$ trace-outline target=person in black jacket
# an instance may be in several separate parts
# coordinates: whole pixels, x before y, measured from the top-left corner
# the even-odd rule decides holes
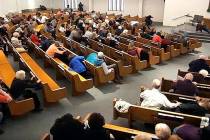
[[[209,74],[210,72],[210,68],[206,61],[208,58],[204,55],[200,55],[199,58],[200,59],[194,60],[193,61],[189,63],[189,67],[188,71],[191,72],[198,72],[203,69],[203,70],[207,70]]]
[[[111,134],[104,129],[106,128],[103,128],[103,125],[105,125],[105,120],[103,116],[99,113],[92,113],[89,118],[88,121],[87,135],[87,139],[90,140],[111,140],[110,135]]]
[[[53,126],[51,127],[50,132],[52,134],[53,138],[53,140],[84,140],[86,139],[85,136],[84,124],[83,124],[79,121],[75,119],[74,119],[72,115],[68,113],[61,117],[57,119],[56,120]]]
[[[23,98],[27,99],[29,98],[33,98],[35,106],[35,111],[42,111],[42,109],[40,107],[40,102],[35,92],[34,94],[29,88],[30,88],[34,89],[38,87],[40,83],[40,80],[38,80],[35,84],[33,81],[34,77],[31,78],[31,80],[26,80],[25,77],[25,71],[21,70],[16,72],[16,75],[12,82],[10,89],[10,93],[13,98],[13,99],[18,100],[22,99]]]

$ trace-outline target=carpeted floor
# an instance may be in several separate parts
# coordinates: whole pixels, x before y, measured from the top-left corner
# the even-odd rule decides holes
[[[111,122],[123,126],[127,126],[127,119],[112,120],[112,101],[114,97],[121,98],[131,103],[136,103],[138,100],[138,91],[141,84],[150,88],[151,82],[154,78],[162,79],[160,78],[164,77],[170,79],[175,79],[178,69],[187,70],[188,66],[187,66],[190,61],[197,58],[201,54],[205,54],[209,55],[210,49],[208,44],[203,44],[203,48],[199,49],[194,53],[183,55],[173,59],[160,64],[161,65],[155,65],[150,68],[128,76],[124,78],[124,84],[120,85],[117,85],[113,83],[110,83],[101,87],[88,90],[86,94],[78,97],[71,97],[70,82],[64,79],[64,80],[57,81],[60,85],[68,87],[68,98],[60,101],[59,103],[49,107],[45,107],[43,112],[39,113],[30,113],[24,116],[17,118],[7,120],[3,127],[5,131],[4,135],[0,135],[0,140],[39,140],[44,133],[48,132],[54,121],[58,117],[66,113],[71,113],[74,115],[80,115],[82,116],[90,112],[99,112],[103,114],[107,122]],[[45,70],[55,79],[55,71],[51,68]],[[9,57],[11,62],[16,69],[18,69],[18,66],[16,62],[15,63],[10,55]],[[42,60],[36,60],[42,67],[43,65]]]

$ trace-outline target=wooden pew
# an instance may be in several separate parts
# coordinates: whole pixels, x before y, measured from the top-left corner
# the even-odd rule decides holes
[[[119,75],[123,77],[131,73],[132,73],[132,66],[130,65],[127,66],[123,65],[122,61],[121,60],[117,61],[105,55],[105,59],[107,64],[112,65],[112,64],[116,64],[119,71]],[[79,51],[79,53],[82,52],[87,56],[91,53],[96,53],[98,52],[90,48],[83,46],[79,45],[78,46],[76,42],[70,42],[72,43],[71,45],[74,49]]]
[[[196,126],[200,126],[201,121],[202,117],[195,116],[186,114],[178,113],[167,111],[162,110],[158,109],[149,108],[133,105],[130,106],[128,110],[128,113],[121,113],[117,111],[114,107],[115,104],[118,99],[115,98],[113,101],[113,118],[116,119],[119,117],[128,119],[128,123],[130,128],[132,127],[132,122],[137,121],[141,121],[145,123],[155,124],[161,122],[163,122],[167,124],[172,127],[175,127],[180,125],[184,123],[187,123],[192,124]]]
[[[18,116],[22,115],[31,111],[35,108],[33,99],[31,98],[27,99],[26,99],[19,101],[13,100],[9,103],[8,104],[9,109],[12,116]],[[7,86],[10,87],[14,78],[15,78],[15,72],[10,63],[7,59],[5,55],[1,49],[0,52],[0,76]]]
[[[146,46],[142,43],[132,40],[125,38],[121,36],[118,36],[121,42],[123,42],[119,44],[121,45],[120,46],[122,47],[123,51],[127,52],[128,50],[128,45],[130,41],[134,42],[135,47],[142,48],[149,54],[149,60],[148,65],[151,66],[149,65],[159,64],[160,62],[160,57],[157,55],[153,54],[152,50],[148,47],[144,47]],[[126,44],[121,44],[124,43]]]
[[[111,81],[114,80],[115,76],[115,72],[114,71],[110,73],[107,75],[105,74],[103,69],[102,66],[97,67],[85,60],[85,65],[86,63],[87,68],[91,73],[94,77],[94,85],[97,86],[103,85],[104,84],[109,82],[107,81]],[[76,51],[72,49],[72,44],[66,40],[66,38],[63,39],[64,45],[64,46],[68,52],[69,53],[74,54],[72,55],[77,55],[76,53],[78,53],[78,52],[75,53],[75,52],[72,51]],[[70,41],[76,43],[73,45],[82,45],[74,41]]]
[[[209,95],[210,90],[210,87],[206,86],[203,84],[198,84],[197,87],[199,91],[199,92],[197,96],[203,97],[206,98],[210,98],[210,93]],[[165,92],[169,92],[170,88],[171,90],[172,88],[173,81],[171,80],[166,79],[162,78],[161,89],[161,91]]]
[[[169,60],[171,57],[171,49],[169,48],[167,48],[166,53],[163,48],[161,48],[155,44],[151,41],[147,39],[145,39],[141,37],[137,37],[137,42],[140,42],[146,44],[151,47],[151,49],[154,55],[156,55],[160,56],[160,60],[161,62],[164,61]]]
[[[50,57],[41,49],[32,42],[30,41],[32,40],[28,39],[28,42],[31,48],[33,48],[34,52],[35,52],[39,55],[44,58],[45,66],[47,66],[49,64],[55,68],[56,72],[56,79],[61,79],[59,78],[66,77],[70,82],[71,80],[72,88],[72,94],[73,96],[77,96],[85,93],[86,91],[87,90],[93,87],[93,80],[91,79],[85,79],[84,77],[77,73],[69,70],[69,66],[67,65],[63,62],[57,58],[54,58]]]
[[[210,76],[208,75],[207,77],[203,78],[204,77],[200,74],[196,72],[190,72],[192,74],[194,78],[193,77],[193,81],[194,81],[201,84],[206,84],[210,86]],[[179,68],[178,71],[177,75],[183,77],[188,73],[190,73],[187,71],[181,71]],[[203,80],[201,82],[201,79],[205,79]]]
[[[117,60],[121,60],[125,63],[130,65],[130,63],[133,67],[133,71],[134,73],[140,70],[147,68],[147,64],[148,65],[146,60],[142,61],[141,62],[137,56],[132,56],[127,53],[124,52],[108,46],[99,42],[93,41],[95,40],[90,39],[89,41],[91,45],[90,47],[95,50],[97,51],[101,51],[105,53],[108,56],[112,58]]]
[[[33,75],[38,79],[40,79],[43,87],[43,91],[44,97],[46,103],[53,103],[57,102],[61,99],[66,97],[67,96],[67,92],[65,87],[63,87],[61,88],[46,72],[30,57],[27,52],[24,52],[18,53],[14,47],[10,44],[13,49],[12,49],[14,54],[19,57],[19,65],[25,68],[30,71],[31,74]]]

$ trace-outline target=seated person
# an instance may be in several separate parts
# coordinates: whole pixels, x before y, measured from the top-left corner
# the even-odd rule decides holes
[[[51,44],[52,46],[53,40],[51,39],[49,39],[43,36],[41,38],[41,42],[40,47],[42,50],[46,52],[47,50],[50,46]]]
[[[201,31],[199,32],[206,31],[209,35],[210,32],[207,26],[207,24],[206,26],[203,20],[202,22],[197,24],[196,29],[196,31]]]
[[[206,61],[208,58],[208,57],[204,55],[200,55],[199,58],[199,59],[191,61],[189,64],[189,68],[188,71],[191,72],[198,72],[203,69],[208,71],[209,74],[210,72],[210,68]]]
[[[56,33],[55,29],[51,23],[49,22],[48,22],[45,27],[45,32],[47,32],[51,33],[52,37],[56,38]]]
[[[162,41],[161,34],[162,33],[158,32],[153,36],[152,41],[160,44],[161,44]]]
[[[65,115],[57,119],[56,120],[52,127],[51,126],[50,133],[52,134],[53,138],[53,140],[84,140],[85,138],[85,134],[84,125],[79,121],[73,118],[74,117],[70,114],[65,114]]]
[[[92,113],[88,119],[87,122],[87,130],[86,128],[87,134],[87,139],[90,140],[111,140],[110,136],[111,137],[112,137],[103,126],[105,125],[105,120],[103,116],[101,114],[97,113]]]
[[[115,64],[109,65],[107,65],[105,60],[103,52],[98,52],[98,54],[94,53],[89,54],[86,59],[87,61],[96,66],[102,66],[102,67],[104,71],[105,75],[107,75],[114,71],[115,71],[115,82],[120,84],[121,83],[119,73],[119,71],[116,65]]]
[[[207,98],[195,97],[196,101],[194,102],[182,103],[180,106],[176,108],[175,112],[179,112],[192,115],[201,116],[205,116],[205,114],[209,113],[210,107],[210,99]]]
[[[30,37],[31,41],[38,46],[40,46],[41,41],[40,40],[38,36],[37,37],[37,32],[33,31],[32,32],[32,33]]]
[[[192,82],[193,80],[193,75],[191,73],[187,73],[184,78],[183,80],[179,80],[174,83],[172,87],[174,89],[175,93],[189,96],[194,96],[198,94],[198,90],[196,85]]]
[[[156,136],[160,139],[158,140],[168,140],[170,138],[171,134],[171,130],[167,124],[162,123],[158,123],[159,124],[156,124],[155,128],[155,132]]]
[[[73,54],[71,55],[70,53],[69,58],[69,65],[70,69],[68,70],[72,70],[76,72],[82,76],[87,79],[91,79],[92,77],[91,73],[89,72],[84,61],[85,61],[85,60],[84,56],[74,56]]]
[[[63,46],[61,46],[59,42],[56,41],[54,44],[50,45],[51,46],[47,49],[46,54],[50,56],[51,57],[57,58],[64,62],[66,64],[68,64],[69,63],[67,54],[65,52],[67,51],[63,50]]]
[[[181,104],[179,102],[173,103],[168,100],[166,96],[159,91],[159,90],[161,83],[158,79],[154,79],[152,83],[152,90],[146,90],[141,93],[140,94],[140,99],[142,99],[141,106],[144,107],[148,107],[161,109],[162,108],[171,109],[175,108]]]
[[[66,29],[65,24],[61,24],[58,30],[60,31],[58,32],[65,33],[66,31]]]
[[[121,34],[122,32],[123,34],[124,28],[123,30],[122,26],[118,26],[117,30],[115,31],[115,35],[120,36]]]
[[[21,70],[19,71],[17,71],[15,77],[12,82],[10,89],[10,93],[13,99],[18,100],[22,99],[22,98],[26,99],[31,98],[33,98],[35,106],[35,110],[33,111],[42,111],[42,109],[40,107],[40,102],[38,97],[35,92],[34,94],[29,88],[36,89],[39,85],[40,87],[40,82],[42,81],[38,80],[37,79],[36,83],[32,81],[34,78],[35,77],[30,78],[32,79],[30,80],[25,79],[26,75],[25,76],[25,71]]]
[[[175,128],[174,131],[175,135],[176,134],[184,140],[209,140],[210,138],[210,126],[209,126],[202,128],[197,127],[190,124],[184,124],[180,126]]]
[[[119,43],[118,40],[113,37],[111,33],[108,33],[107,35],[107,39],[110,41],[108,45],[114,48],[117,48]]]
[[[127,53],[133,56],[138,56],[138,57],[141,61],[145,60],[149,61],[149,54],[144,50],[143,49],[143,48],[136,47],[134,46],[134,42],[130,42],[128,46],[128,50]]]
[[[22,46],[21,40],[19,40],[20,34],[18,32],[14,32],[13,35],[12,39],[11,37],[11,42],[14,46],[16,48],[21,48]]]

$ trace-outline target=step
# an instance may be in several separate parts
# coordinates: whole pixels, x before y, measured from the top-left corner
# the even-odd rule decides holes
[[[210,34],[203,32],[204,33],[198,32],[193,32],[180,30],[179,32],[183,33],[186,32],[190,35],[203,36],[205,36],[210,37]]]

